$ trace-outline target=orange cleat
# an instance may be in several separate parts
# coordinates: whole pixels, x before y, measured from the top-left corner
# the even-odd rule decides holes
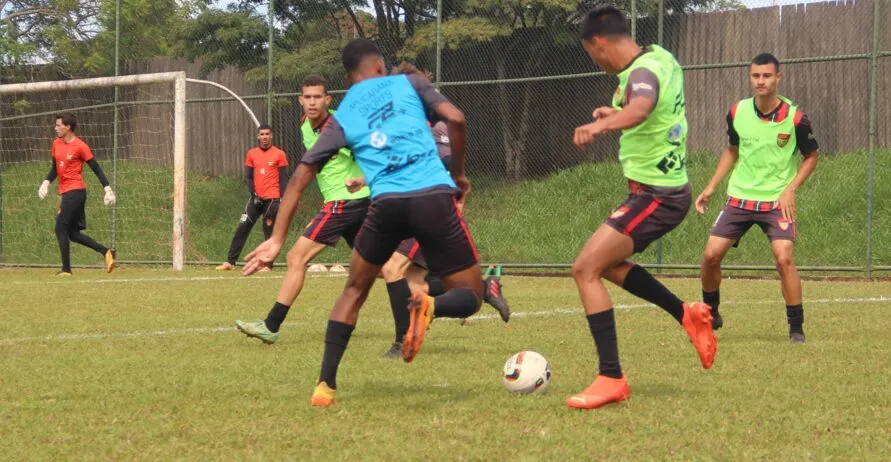
[[[317,407],[330,406],[335,404],[334,397],[336,390],[329,387],[326,382],[320,382],[315,389],[311,398],[311,405]]]
[[[411,363],[420,350],[425,338],[427,330],[434,317],[434,299],[422,292],[417,292],[412,295],[409,302],[408,309],[410,313],[410,324],[403,340],[402,353],[403,360],[408,363]]]
[[[567,406],[578,409],[595,409],[610,403],[617,403],[629,399],[631,395],[629,386],[625,375],[617,379],[602,375],[598,375],[592,384],[582,392],[568,398],[566,401]]]
[[[718,347],[717,340],[712,327],[712,322],[711,307],[704,303],[695,302],[690,304],[684,304],[684,314],[682,324],[697,352],[703,368],[707,369],[711,368],[714,362]]]

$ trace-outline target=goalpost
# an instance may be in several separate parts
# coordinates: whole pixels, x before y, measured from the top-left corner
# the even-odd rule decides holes
[[[260,125],[249,106],[232,91],[217,83],[186,78],[184,71],[97,78],[0,85],[0,227],[0,264],[40,264],[58,260],[58,251],[47,220],[46,204],[41,205],[36,197],[36,189],[50,165],[49,149],[54,135],[51,128],[56,114],[73,111],[78,118],[77,134],[88,143],[105,171],[113,170],[108,177],[117,176],[119,158],[122,170],[127,170],[129,184],[113,184],[119,197],[118,210],[127,210],[119,220],[125,225],[123,231],[112,225],[112,236],[122,232],[128,236],[131,247],[141,246],[139,252],[118,248],[125,261],[153,262],[172,261],[174,270],[182,270],[185,262],[189,221],[187,213],[187,117],[186,82],[211,85],[227,92],[247,111],[254,126]],[[88,195],[88,223],[96,223],[101,216],[97,199]],[[172,220],[172,238],[164,239],[160,232],[161,222]],[[86,167],[83,172],[89,191],[94,191],[95,176]],[[124,133],[118,133],[118,111],[126,111]],[[127,138],[119,155],[118,136]],[[172,181],[162,178],[172,170]],[[127,200],[142,201],[137,205],[128,205]],[[3,170],[14,172],[3,179]],[[101,242],[107,241],[98,234],[94,238]],[[153,246],[155,250],[141,250]]]

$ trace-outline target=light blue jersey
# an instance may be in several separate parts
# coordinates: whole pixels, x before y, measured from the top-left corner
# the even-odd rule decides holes
[[[428,122],[428,112],[432,110],[422,99],[412,82],[404,74],[370,79],[356,84],[350,88],[334,116],[343,132],[344,139],[363,173],[374,197],[386,194],[402,194],[440,188],[456,188],[455,184],[439,157],[436,143],[431,133]]]

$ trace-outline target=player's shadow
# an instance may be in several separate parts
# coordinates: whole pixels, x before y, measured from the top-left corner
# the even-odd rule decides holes
[[[402,406],[418,409],[424,407],[438,408],[444,402],[464,401],[474,397],[476,390],[468,387],[457,386],[452,383],[444,383],[440,385],[432,385],[428,383],[415,383],[406,379],[392,382],[370,382],[363,384],[361,394],[366,402],[370,400],[379,400],[385,406],[393,406],[395,397],[399,397]]]
[[[688,390],[682,390],[675,386],[665,383],[644,383],[640,384],[634,384],[632,388],[632,394],[637,396],[658,397],[676,397],[682,394],[688,395],[692,392]],[[696,394],[695,390],[692,394]]]
[[[760,333],[756,334],[735,334],[717,335],[717,337],[719,348],[721,344],[739,344],[764,343],[777,344],[788,343],[788,337],[774,333]]]

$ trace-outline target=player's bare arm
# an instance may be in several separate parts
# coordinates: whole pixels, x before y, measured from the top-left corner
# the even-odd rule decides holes
[[[778,199],[778,205],[783,214],[784,219],[788,221],[795,221],[795,195],[798,189],[815,170],[818,160],[818,156],[816,150],[806,155],[799,167],[798,173],[780,195]]]
[[[602,135],[613,131],[629,129],[643,123],[655,107],[655,101],[647,97],[640,96],[632,99],[625,107],[606,117],[600,118],[594,122],[576,128],[573,139],[574,144],[579,148],[583,147],[594,142],[595,139]]]
[[[601,119],[611,116],[615,114],[619,111],[617,108],[610,106],[602,106],[597,108],[592,111],[592,117],[595,121]]]
[[[345,180],[344,183],[347,189],[350,193],[354,193],[367,185],[366,181],[364,177],[360,177],[356,178],[350,178]]]
[[[716,188],[726,176],[732,170],[738,159],[738,147],[730,145],[724,151],[720,159],[715,172],[707,185],[697,198],[695,202],[695,208],[699,214],[704,214],[707,209],[708,203]]]
[[[462,111],[450,102],[446,101],[435,106],[435,111],[440,120],[444,121],[448,128],[449,138],[451,150],[451,174],[457,186],[461,192],[460,203],[463,204],[470,192],[471,188],[470,183],[465,174],[464,169],[464,160],[466,144],[466,134],[467,128],[466,119]]]

